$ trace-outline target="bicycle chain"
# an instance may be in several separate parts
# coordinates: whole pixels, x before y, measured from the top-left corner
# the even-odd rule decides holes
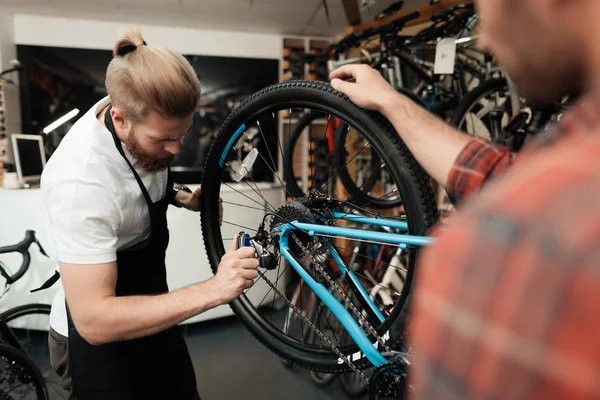
[[[356,373],[357,373],[363,378],[368,381],[370,380],[353,364],[347,359],[344,355],[332,342],[332,341],[323,334],[303,313],[303,312],[296,307],[262,272],[258,271],[259,274],[263,279],[271,288],[273,290],[287,302],[289,307],[301,318],[302,318],[315,333],[330,346],[335,353]]]
[[[301,242],[296,236],[292,234],[296,243],[313,262],[316,268],[326,280],[330,286],[335,288],[341,295],[349,307],[358,319],[362,326],[367,328],[368,332],[376,338],[379,344],[381,344],[386,353],[391,353],[392,349],[384,342],[382,337],[378,334],[374,328],[358,310],[345,292],[338,283],[331,278],[329,274],[325,272],[320,263]]]

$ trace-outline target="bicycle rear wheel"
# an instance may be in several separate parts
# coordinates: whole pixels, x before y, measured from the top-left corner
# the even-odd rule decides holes
[[[303,201],[283,202],[290,196],[276,171],[277,150],[283,158],[282,136],[278,126],[284,112],[291,116],[294,110],[324,113],[328,115],[327,120],[338,118],[351,127],[353,134],[364,138],[368,144],[358,151],[375,151],[395,183],[394,193],[399,193],[403,201],[403,208],[396,211],[396,217],[407,221],[409,234],[424,235],[437,219],[435,203],[428,176],[418,165],[388,121],[378,114],[362,110],[324,82],[289,81],[268,87],[248,98],[225,121],[209,152],[205,169],[212,172],[204,175],[201,208],[203,237],[212,270],[216,272],[220,260],[236,232],[241,228],[252,234],[260,230],[260,226],[271,227],[298,217],[297,212],[318,213],[320,205],[309,205],[312,198],[318,198],[318,190],[332,182],[312,182],[312,192]],[[295,280],[294,275],[280,256],[273,271],[263,271],[253,287],[231,303],[231,307],[253,335],[277,355],[303,367],[329,373],[349,370],[349,366],[317,335],[310,341],[304,334],[305,329],[284,330],[291,297],[286,290],[286,281]],[[400,293],[394,293],[395,307],[380,309],[386,319],[381,323],[372,323],[379,335],[389,336],[385,343],[391,347],[398,347],[402,338],[402,327],[394,324],[409,293],[418,254],[417,249],[410,248],[407,255],[406,282]],[[240,148],[237,144],[248,130],[259,130],[262,137],[277,137],[280,143],[270,152],[249,151],[254,154],[249,159],[239,152]],[[316,274],[316,264],[335,275],[331,268],[331,256],[316,249],[311,242],[311,260],[302,259],[303,267],[312,274]],[[335,345],[345,358],[350,357],[354,366],[364,368],[371,365],[354,343],[344,343],[338,340]],[[255,167],[257,163],[266,164],[275,176],[273,183],[257,182],[249,171]],[[322,318],[316,327],[321,330],[331,329],[336,322]],[[357,209],[347,198],[339,201],[340,210]],[[223,225],[219,225],[218,202],[223,197]],[[245,200],[230,201],[230,194],[237,194]],[[341,252],[344,244],[330,241]],[[231,182],[230,175],[239,178],[239,182]],[[242,166],[242,170],[233,170],[232,165]],[[361,313],[364,308],[359,304],[354,304]],[[275,252],[274,245],[268,248]]]
[[[5,399],[42,400],[49,399],[47,390],[40,372],[32,361],[22,352],[6,344],[1,343],[0,346],[0,398]]]

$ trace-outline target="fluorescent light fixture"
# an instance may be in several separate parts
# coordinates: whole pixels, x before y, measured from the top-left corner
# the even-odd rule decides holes
[[[80,110],[76,108],[58,119],[43,129],[43,134],[48,134],[60,126],[65,123],[79,114]]]

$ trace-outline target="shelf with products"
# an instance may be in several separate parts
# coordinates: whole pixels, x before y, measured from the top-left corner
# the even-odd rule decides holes
[[[306,44],[304,39],[290,38],[283,39],[283,50],[282,73],[282,80],[287,80],[304,79],[306,74],[305,75],[304,57],[306,53]]]
[[[327,63],[323,62],[311,63],[312,64],[305,63],[305,54],[315,54],[322,51],[329,46],[331,42],[330,38],[317,37],[287,36],[282,39],[282,53],[280,73],[280,81],[297,80],[315,80],[328,81]],[[289,134],[294,128],[306,110],[295,109],[293,110],[283,110],[279,112],[279,129],[280,141],[285,145],[287,142]],[[299,175],[302,179],[305,188],[308,181],[309,168],[308,161],[310,144],[302,138],[296,148],[302,150],[302,156],[294,158],[294,162],[298,162]],[[317,128],[322,127],[326,124],[326,120],[315,120],[310,126]],[[282,161],[279,164],[280,175],[283,176],[283,166]]]
[[[309,64],[309,74],[308,79],[313,80],[328,81],[328,71],[327,64],[326,60],[319,60]],[[309,54],[316,54],[323,53],[332,42],[329,40],[309,40]]]

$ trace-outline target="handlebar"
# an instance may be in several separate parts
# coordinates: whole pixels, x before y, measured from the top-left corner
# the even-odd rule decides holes
[[[450,8],[437,13],[432,16],[432,22],[438,22],[442,20],[447,20],[451,17],[456,14],[457,11],[468,10],[474,10],[473,4],[460,4],[454,6]]]
[[[33,230],[27,230],[25,234],[25,238],[20,242],[16,244],[2,247],[0,247],[0,254],[17,252],[21,254],[23,257],[22,263],[18,271],[12,276],[0,265],[0,275],[5,278],[8,284],[12,284],[21,278],[29,268],[30,260],[29,248],[33,242],[37,245],[40,251],[44,256],[49,257],[37,239]]]
[[[376,28],[368,28],[360,32],[355,32],[344,37],[338,43],[330,45],[323,54],[316,55],[312,55],[312,59],[322,57],[329,58],[331,55],[343,52],[350,48],[356,47],[360,42],[368,38],[386,33],[397,32],[403,29],[407,23],[420,17],[420,12],[413,12],[390,23]]]
[[[308,54],[304,56],[305,62],[310,63],[319,60],[326,60],[330,59],[336,55],[359,45],[361,41],[378,35],[398,33],[402,30],[407,23],[419,18],[421,14],[417,10],[385,25],[375,28],[367,28],[360,32],[355,32],[344,37],[337,43],[329,46],[325,51],[315,54]],[[417,41],[427,41],[431,39],[448,35],[452,36],[460,32],[464,24],[476,13],[472,4],[463,4],[454,6],[433,16],[434,25],[419,32],[416,36],[402,38],[402,40]]]
[[[426,28],[417,34],[416,37],[420,40],[426,41],[435,39],[439,37],[453,36],[458,34],[464,27],[475,13],[474,8],[466,5],[452,7],[451,9],[435,15],[431,18],[435,23],[430,27]],[[464,10],[460,14],[456,14],[456,10]]]

